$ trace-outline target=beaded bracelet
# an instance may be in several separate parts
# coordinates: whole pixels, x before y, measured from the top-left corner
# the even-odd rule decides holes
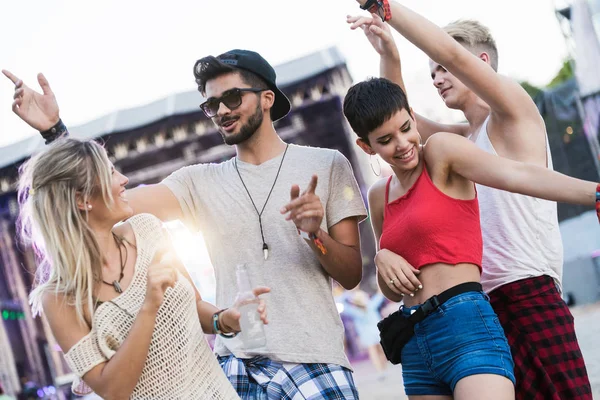
[[[298,229],[298,233],[303,239],[307,240],[312,241],[319,250],[323,256],[327,254],[327,250],[324,244],[321,239],[319,239],[315,233],[309,233]]]

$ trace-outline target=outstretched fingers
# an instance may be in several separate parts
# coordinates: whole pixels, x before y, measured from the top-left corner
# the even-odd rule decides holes
[[[9,79],[17,86],[19,82],[22,84],[22,81],[15,75],[9,71],[3,69],[2,72],[5,76]]]
[[[360,27],[369,26],[374,23],[373,22],[373,18],[372,17],[360,16],[347,16],[347,23],[351,24],[350,27],[352,30],[356,29]]]
[[[43,74],[44,73],[39,73],[37,76],[38,82],[42,90],[44,95],[52,95],[53,93],[48,81]]]

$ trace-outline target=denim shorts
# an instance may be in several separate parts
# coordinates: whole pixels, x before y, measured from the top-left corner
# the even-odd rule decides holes
[[[410,396],[419,395],[452,395],[458,381],[468,376],[479,374],[491,374],[504,376],[515,383],[514,365],[509,346],[502,327],[490,304],[488,296],[482,292],[467,292],[451,298],[423,320],[415,325],[415,334],[404,347],[401,355],[402,371],[406,394]],[[401,307],[402,312],[407,316],[420,305],[410,307]]]

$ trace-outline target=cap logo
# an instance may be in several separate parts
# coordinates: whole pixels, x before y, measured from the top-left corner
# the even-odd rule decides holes
[[[225,64],[231,65],[235,65],[234,66],[238,64],[238,61],[233,59],[221,59],[220,61]]]

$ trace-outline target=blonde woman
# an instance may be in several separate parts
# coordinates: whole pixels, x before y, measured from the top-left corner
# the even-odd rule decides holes
[[[224,375],[204,338],[203,333],[218,333],[231,336],[239,331],[239,313],[235,307],[221,310],[203,301],[194,286],[189,275],[163,243],[169,243],[159,220],[150,214],[141,214],[131,218],[132,210],[124,194],[128,179],[114,169],[104,149],[95,142],[61,138],[23,165],[19,185],[19,196],[21,203],[20,225],[22,236],[33,245],[39,258],[37,285],[29,297],[35,314],[43,311],[71,369],[82,379],[74,384],[73,389],[78,394],[94,392],[106,399],[132,398],[173,399],[238,399],[237,394]],[[262,322],[267,323],[265,307],[263,302],[258,308]],[[255,288],[255,295],[266,293],[269,288]]]

